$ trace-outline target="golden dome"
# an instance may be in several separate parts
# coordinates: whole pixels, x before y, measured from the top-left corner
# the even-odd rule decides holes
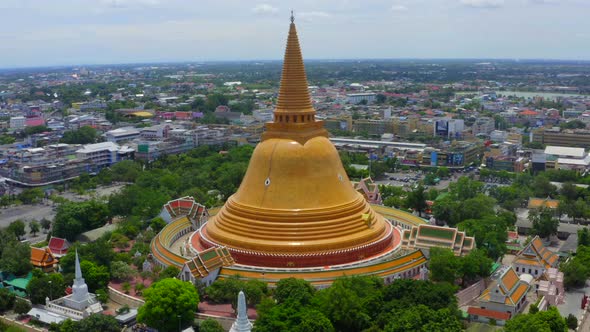
[[[358,192],[354,190],[340,160],[338,152],[330,141],[321,121],[315,120],[315,113],[310,100],[305,72],[295,26],[292,22],[290,27],[277,106],[273,122],[268,123],[262,141],[254,151],[244,178],[237,192],[230,197],[218,214],[211,218],[201,232],[201,246],[206,247],[220,245],[227,246],[238,263],[253,265],[290,267],[319,266],[348,263],[379,254],[388,250],[392,245],[392,226],[376,213]]]

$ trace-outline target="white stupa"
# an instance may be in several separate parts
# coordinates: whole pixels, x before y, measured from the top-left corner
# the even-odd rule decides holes
[[[236,321],[232,325],[230,332],[251,332],[253,325],[248,319],[247,314],[247,309],[245,297],[243,291],[240,291],[238,295],[238,307],[237,309],[238,313]]]

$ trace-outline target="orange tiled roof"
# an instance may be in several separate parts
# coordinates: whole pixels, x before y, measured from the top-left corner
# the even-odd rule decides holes
[[[519,278],[516,272],[511,268],[509,269],[508,269],[506,273],[502,276],[501,281],[506,291],[510,291],[517,284],[519,280]]]
[[[475,315],[482,316],[488,318],[492,318],[498,320],[507,320],[509,319],[511,315],[509,313],[486,309],[479,308],[475,307],[469,307],[467,312],[471,315]]]
[[[56,265],[57,261],[51,252],[49,248],[41,248],[31,247],[31,263],[36,267],[46,267]]]
[[[523,283],[521,283],[516,290],[512,293],[510,297],[509,297],[512,302],[512,304],[516,305],[526,293],[529,287],[527,284]]]

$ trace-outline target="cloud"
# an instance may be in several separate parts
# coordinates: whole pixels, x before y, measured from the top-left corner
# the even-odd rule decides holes
[[[252,10],[254,13],[259,14],[273,14],[277,13],[279,9],[268,4],[257,4]]]
[[[563,1],[555,0],[529,0],[534,4],[556,4],[561,2]]]
[[[332,15],[326,12],[320,11],[312,11],[310,12],[305,12],[295,13],[295,19],[300,18],[303,20],[308,21],[312,21],[315,19],[325,19],[330,18],[333,16]]]
[[[481,8],[498,8],[504,5],[504,0],[461,0],[460,3],[468,7]]]
[[[160,0],[101,0],[100,2],[103,6],[111,8],[124,8],[145,7],[151,7],[156,6],[160,4]]]
[[[404,5],[393,5],[391,8],[392,11],[398,11],[396,12],[402,11],[406,11],[409,9]]]

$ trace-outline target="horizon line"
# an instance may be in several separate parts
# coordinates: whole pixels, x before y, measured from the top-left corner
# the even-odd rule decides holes
[[[177,65],[184,64],[228,63],[259,62],[283,62],[281,57],[276,59],[224,59],[216,60],[212,59],[202,60],[162,60],[131,62],[115,62],[109,63],[105,62],[73,64],[35,65],[29,65],[5,67],[0,67],[0,71],[15,70],[40,69],[61,68],[59,69],[78,67],[121,66],[142,65],[165,64],[173,64]],[[310,61],[314,62],[321,61],[392,61],[454,61],[499,61],[504,62],[508,61],[513,62],[528,62],[532,61],[549,62],[574,62],[585,63],[590,62],[590,59],[576,59],[554,58],[496,58],[474,57],[470,58],[452,57],[434,57],[430,58],[412,57],[386,58],[377,58],[309,58],[304,60],[304,62]]]

